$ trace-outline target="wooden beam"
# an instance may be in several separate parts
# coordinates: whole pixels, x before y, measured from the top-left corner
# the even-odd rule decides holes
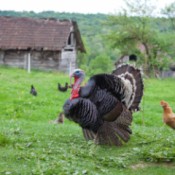
[[[69,75],[73,74],[72,73],[72,67],[71,58],[69,61]]]
[[[27,59],[27,70],[29,74],[31,71],[31,55],[29,51]]]

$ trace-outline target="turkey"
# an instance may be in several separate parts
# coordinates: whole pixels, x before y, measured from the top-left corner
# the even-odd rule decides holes
[[[86,140],[94,140],[95,143],[103,145],[113,145],[120,146],[129,140],[132,133],[130,127],[132,120],[132,113],[139,110],[139,105],[141,101],[143,94],[143,82],[140,70],[131,66],[126,64],[119,66],[110,74],[103,73],[92,76],[88,81],[86,85],[81,87],[81,83],[83,82],[85,76],[85,72],[80,69],[75,69],[70,78],[74,77],[74,81],[70,97],[64,104],[63,108],[65,115],[65,117],[77,123],[81,126],[84,136]]]

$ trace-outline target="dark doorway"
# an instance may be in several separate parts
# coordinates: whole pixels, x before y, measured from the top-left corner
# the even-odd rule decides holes
[[[129,61],[135,61],[136,63],[137,59],[137,56],[133,54],[132,53],[129,57]]]

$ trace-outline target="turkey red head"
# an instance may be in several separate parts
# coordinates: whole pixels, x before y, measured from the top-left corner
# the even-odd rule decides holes
[[[70,84],[72,84],[72,78],[74,78],[74,81],[71,94],[71,98],[70,99],[78,98],[79,96],[79,92],[80,86],[85,77],[85,74],[83,70],[79,69],[75,69],[71,75],[70,76]]]

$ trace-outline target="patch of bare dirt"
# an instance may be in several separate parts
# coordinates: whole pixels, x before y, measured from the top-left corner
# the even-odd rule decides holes
[[[147,167],[149,165],[147,164],[142,162],[137,164],[131,165],[132,170],[133,169],[140,169],[138,168],[142,169]]]
[[[167,162],[163,163],[149,163],[142,162],[135,164],[131,165],[131,168],[134,169],[141,169],[145,168],[149,166],[161,166],[162,168],[162,166],[166,167],[170,167],[174,168],[175,167],[175,163],[171,162],[167,163],[169,162],[165,163]]]

